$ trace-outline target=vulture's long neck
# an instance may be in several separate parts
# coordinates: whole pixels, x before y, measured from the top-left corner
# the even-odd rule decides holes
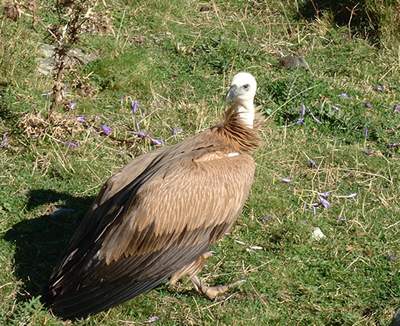
[[[232,146],[238,150],[243,151],[251,151],[257,148],[261,142],[259,135],[259,130],[262,124],[263,118],[256,110],[254,104],[251,102],[244,105],[234,104],[225,112],[225,118],[222,124],[217,129],[219,133],[223,135]]]
[[[247,126],[249,128],[253,128],[255,115],[255,110],[254,103],[249,101],[249,102],[244,105],[236,105],[234,110],[238,113],[239,118],[243,124]]]

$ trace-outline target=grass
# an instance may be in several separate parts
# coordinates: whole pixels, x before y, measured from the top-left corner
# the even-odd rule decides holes
[[[194,1],[111,1],[102,10],[113,19],[112,33],[85,36],[80,47],[97,54],[97,60],[77,68],[70,78],[68,94],[68,100],[77,102],[76,109],[69,112],[59,111],[48,125],[44,116],[49,103],[45,93],[51,89],[51,79],[36,72],[39,45],[45,38],[45,30],[40,24],[33,30],[29,17],[23,16],[16,23],[2,17],[0,33],[0,135],[8,133],[9,146],[0,150],[0,325],[59,325],[64,323],[50,314],[40,301],[41,290],[75,228],[106,178],[132,158],[153,148],[151,144],[136,139],[131,133],[137,122],[154,137],[173,144],[217,121],[224,109],[223,96],[230,78],[236,71],[247,70],[254,74],[259,82],[257,101],[268,120],[263,131],[264,145],[256,154],[257,174],[250,198],[232,233],[214,247],[215,254],[201,275],[212,285],[245,278],[248,282],[225,298],[211,302],[193,292],[188,281],[173,289],[163,286],[111,310],[74,323],[78,325],[118,325],[143,324],[155,315],[160,325],[388,325],[399,307],[400,291],[399,209],[400,148],[388,145],[400,143],[400,113],[394,112],[393,106],[400,101],[400,52],[395,43],[372,44],[354,29],[337,25],[327,12],[315,19],[304,19],[294,1],[247,2],[236,0],[198,3]],[[278,66],[279,53],[302,53],[311,70],[287,70]],[[330,191],[330,208],[311,208],[319,201],[318,193]],[[38,11],[45,25],[55,20],[44,1]],[[130,98],[140,100],[140,110],[133,119],[129,105]],[[112,138],[100,135],[97,130],[103,122],[113,129]],[[302,102],[307,108],[304,125],[296,124]],[[319,227],[326,237],[318,242],[311,237],[314,227]],[[86,128],[75,121],[78,114],[87,117]],[[170,135],[173,127],[182,127],[182,134]],[[64,145],[70,141],[79,142],[77,149]],[[384,92],[377,91],[376,85],[384,85]],[[365,107],[364,101],[370,101],[372,108]],[[282,182],[282,178],[290,178],[291,183]],[[317,164],[310,167],[310,158]]]

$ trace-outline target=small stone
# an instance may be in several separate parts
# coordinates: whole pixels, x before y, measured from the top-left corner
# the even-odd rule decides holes
[[[150,317],[149,318],[149,319],[144,322],[147,324],[151,324],[157,322],[160,318],[157,316],[152,316]]]
[[[319,227],[315,227],[313,230],[312,234],[312,238],[317,241],[319,241],[327,237],[323,234],[323,233]]]
[[[278,59],[281,66],[286,68],[289,69],[293,69],[302,68],[309,69],[309,66],[303,56],[289,55],[288,56],[284,56]]]
[[[350,95],[344,92],[340,94],[339,93],[339,97],[345,99],[350,99],[351,98]]]
[[[384,85],[380,84],[378,84],[374,86],[374,90],[378,92],[384,92],[385,90],[385,89]]]
[[[373,108],[373,104],[369,101],[365,101],[364,103],[364,107],[369,109]]]
[[[392,253],[388,253],[390,254],[386,255],[387,260],[391,262],[395,262],[397,261],[399,257],[396,255]]]

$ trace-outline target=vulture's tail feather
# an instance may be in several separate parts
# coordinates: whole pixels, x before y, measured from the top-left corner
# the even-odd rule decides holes
[[[50,306],[54,314],[64,319],[75,319],[84,317],[107,309],[135,297],[140,294],[149,291],[165,281],[165,279],[155,279],[153,280],[149,280],[137,282],[115,284],[96,288],[94,291],[93,288],[86,290],[84,289],[75,294],[71,295],[67,294],[56,297]]]

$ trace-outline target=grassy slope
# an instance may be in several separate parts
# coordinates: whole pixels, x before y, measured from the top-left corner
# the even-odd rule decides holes
[[[80,96],[73,90],[70,97],[79,103],[73,115],[98,116],[93,124],[106,123],[112,127],[116,137],[126,138],[134,125],[127,103],[120,104],[121,96],[128,95],[140,101],[141,127],[172,144],[216,121],[223,110],[222,98],[233,72],[245,69],[255,74],[259,83],[257,102],[268,117],[264,132],[265,145],[257,154],[257,178],[244,213],[231,234],[214,248],[215,252],[203,275],[211,285],[247,278],[247,282],[224,301],[211,302],[193,293],[189,283],[183,283],[174,291],[165,286],[109,311],[79,322],[75,325],[142,323],[152,316],[158,316],[162,325],[190,324],[231,325],[289,324],[314,325],[387,324],[398,307],[400,289],[399,258],[399,153],[386,147],[388,143],[399,142],[400,113],[394,114],[391,106],[400,101],[398,52],[383,48],[379,50],[360,38],[348,39],[348,30],[332,27],[326,19],[310,23],[296,19],[296,9],[274,0],[263,5],[233,0],[198,5],[196,1],[152,1],[148,3],[116,1],[108,2],[108,9],[114,20],[114,35],[87,37],[83,43],[100,57],[77,73],[81,78],[91,73],[87,80],[97,93],[92,97]],[[148,143],[125,145],[76,126],[73,136],[52,127],[37,140],[27,137],[20,123],[21,113],[44,110],[48,103],[42,94],[50,89],[50,79],[35,74],[35,55],[44,31],[33,32],[26,17],[17,23],[1,20],[0,70],[1,74],[0,131],[10,133],[10,148],[0,150],[0,324],[61,324],[41,306],[39,299],[40,290],[78,221],[104,180],[133,156],[152,149]],[[303,52],[311,70],[289,71],[277,67],[277,53]],[[318,208],[315,216],[309,206],[318,200],[318,192],[331,191],[329,209]],[[323,123],[317,123],[308,113],[303,127],[295,124],[301,102]],[[318,225],[327,237],[321,241],[312,240],[311,232]],[[49,216],[55,206],[74,208],[73,212]],[[80,148],[68,149],[60,141],[79,140]],[[182,127],[184,133],[171,137],[171,127]],[[378,82],[386,86],[382,94],[372,89]],[[317,162],[317,169],[306,166],[309,157]],[[264,250],[248,251],[248,246],[261,246]],[[263,224],[259,218],[266,215],[273,218]],[[368,110],[363,104],[367,99],[374,107]],[[282,177],[291,177],[290,184],[280,182]],[[354,199],[341,198],[352,193],[358,193]],[[349,99],[338,97],[343,91],[350,95]],[[365,126],[369,131],[368,139],[364,137]],[[367,147],[372,155],[363,154]]]

